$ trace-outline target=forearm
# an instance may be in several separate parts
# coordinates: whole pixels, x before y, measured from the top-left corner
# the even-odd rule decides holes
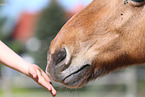
[[[30,63],[29,63],[23,59],[8,47],[1,41],[0,42],[0,63],[1,63],[7,66],[20,72],[26,75],[28,75],[28,70]]]

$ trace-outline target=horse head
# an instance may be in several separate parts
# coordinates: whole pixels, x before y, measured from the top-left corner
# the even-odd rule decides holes
[[[90,81],[104,75],[116,70],[132,65],[145,63],[145,8],[144,4],[145,0],[93,0],[87,7],[77,14],[75,15],[65,24],[51,43],[48,53],[48,60],[47,64],[46,71],[49,77],[50,77],[55,81],[62,83],[67,87],[72,88],[77,88],[81,87]]]

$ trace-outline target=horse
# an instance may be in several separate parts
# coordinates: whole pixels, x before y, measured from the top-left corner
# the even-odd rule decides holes
[[[56,36],[51,42],[48,52],[47,57],[47,61],[46,72],[50,78],[57,82],[64,84],[67,88],[80,88],[90,81],[103,76],[116,70],[119,70],[126,67],[136,65],[140,65],[145,63],[145,0],[92,0],[90,4],[80,12],[76,14],[64,25]]]

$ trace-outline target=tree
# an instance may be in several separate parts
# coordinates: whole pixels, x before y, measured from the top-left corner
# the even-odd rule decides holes
[[[3,0],[0,0],[0,4],[2,4]]]
[[[56,0],[51,0],[51,2],[49,6],[42,12],[42,16],[41,14],[39,21],[38,19],[38,24],[36,28],[37,28],[36,31],[36,36],[41,42],[41,46],[39,50],[35,52],[34,56],[36,64],[41,65],[40,67],[44,70],[47,62],[47,51],[49,47],[51,41],[55,36],[66,21],[65,18],[65,12],[63,8],[58,4]]]

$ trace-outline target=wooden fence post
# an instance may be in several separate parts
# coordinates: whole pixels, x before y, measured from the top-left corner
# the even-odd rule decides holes
[[[133,68],[129,68],[127,69],[128,73],[127,71],[126,77],[128,77],[127,80],[127,85],[126,83],[127,87],[127,93],[126,97],[137,97],[137,78],[136,69],[134,66]]]

